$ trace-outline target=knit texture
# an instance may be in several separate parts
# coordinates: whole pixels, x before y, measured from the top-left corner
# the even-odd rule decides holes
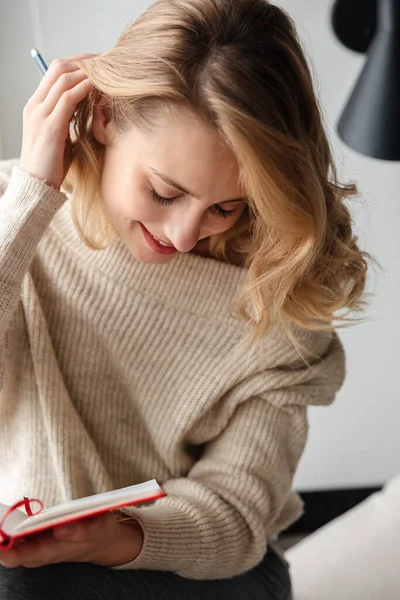
[[[156,478],[165,488],[169,496],[147,506],[125,509],[139,518],[144,530],[144,546],[137,559],[119,568],[170,570],[190,578],[210,579],[234,576],[259,563],[269,541],[301,515],[303,503],[291,490],[293,475],[305,446],[307,431],[307,405],[330,405],[344,378],[344,353],[335,333],[300,331],[301,342],[308,351],[309,365],[304,362],[277,326],[266,339],[264,365],[256,352],[246,360],[232,360],[232,353],[245,332],[245,322],[231,314],[230,305],[247,274],[243,268],[191,254],[179,254],[168,266],[137,262],[120,239],[102,251],[91,250],[81,242],[70,218],[70,203],[65,194],[19,170],[17,161],[0,161],[0,266],[0,502],[11,504],[25,495],[43,500],[46,506]]]

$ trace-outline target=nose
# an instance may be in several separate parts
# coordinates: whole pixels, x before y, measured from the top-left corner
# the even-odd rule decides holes
[[[202,215],[198,214],[194,212],[190,214],[187,213],[183,214],[177,214],[164,224],[164,230],[167,237],[179,252],[188,252],[192,250],[199,240],[201,227]]]

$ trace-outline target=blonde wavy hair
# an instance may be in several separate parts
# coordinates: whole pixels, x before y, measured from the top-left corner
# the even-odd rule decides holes
[[[240,178],[249,206],[242,219],[229,231],[210,238],[211,255],[226,261],[231,253],[240,253],[248,270],[247,282],[238,299],[240,313],[255,325],[255,337],[262,338],[277,321],[289,332],[294,324],[309,330],[328,329],[351,320],[354,311],[362,309],[368,255],[359,250],[345,199],[357,192],[355,184],[342,185],[338,180],[307,62],[293,22],[283,10],[265,0],[159,0],[123,32],[116,46],[108,52],[83,60],[80,64],[96,88],[79,106],[76,117],[72,164],[63,187],[72,194],[73,216],[80,235],[91,248],[104,248],[115,232],[104,213],[99,192],[104,147],[96,141],[91,130],[94,103],[101,97],[108,105],[117,130],[126,131],[134,125],[144,128],[150,124],[155,112],[173,107],[186,107],[219,131],[236,155],[240,169]]]

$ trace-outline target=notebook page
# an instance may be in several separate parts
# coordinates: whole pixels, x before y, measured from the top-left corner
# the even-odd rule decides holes
[[[16,527],[25,521],[29,517],[25,513],[17,509],[16,509],[7,516],[3,525],[3,531],[9,535],[14,531]],[[3,516],[7,511],[10,507],[0,503],[0,521]],[[0,544],[3,540],[2,536],[0,532]]]

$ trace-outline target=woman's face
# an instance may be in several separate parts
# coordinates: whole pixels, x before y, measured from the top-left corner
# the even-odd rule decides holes
[[[204,124],[188,111],[156,121],[148,131],[134,127],[126,133],[116,133],[113,124],[99,108],[95,110],[93,124],[93,133],[98,141],[106,145],[101,184],[101,195],[109,218],[133,255],[143,262],[164,264],[170,262],[180,252],[196,251],[198,243],[212,235],[226,231],[234,225],[244,212],[246,205],[238,185],[239,170],[235,156],[217,132]]]

